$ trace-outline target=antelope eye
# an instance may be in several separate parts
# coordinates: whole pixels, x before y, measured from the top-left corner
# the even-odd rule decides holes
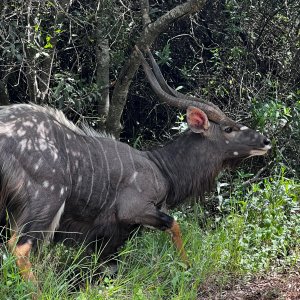
[[[227,133],[230,133],[234,130],[230,127],[227,127],[223,130]]]

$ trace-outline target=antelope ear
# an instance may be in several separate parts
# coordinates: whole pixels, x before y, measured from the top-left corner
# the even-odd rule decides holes
[[[208,130],[209,126],[210,126],[209,121],[206,114],[200,109],[196,107],[191,106],[187,108],[187,122],[189,127],[193,132],[198,133],[202,133]]]

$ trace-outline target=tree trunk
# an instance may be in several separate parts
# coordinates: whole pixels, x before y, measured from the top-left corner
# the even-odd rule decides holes
[[[0,105],[8,105],[10,103],[8,93],[7,94],[6,82],[3,82],[1,79],[0,81],[0,96],[1,94],[0,101]]]
[[[105,125],[109,109],[109,66],[110,62],[109,51],[109,43],[108,39],[102,39],[101,33],[98,32],[97,37],[97,41],[98,41],[96,50],[97,68],[96,76],[97,76],[96,80],[97,88],[99,92],[98,103],[98,114],[100,119],[99,123],[99,127],[103,130],[105,129]]]
[[[112,3],[109,2],[112,0],[100,0],[98,4],[96,16],[97,20],[97,26],[95,34],[96,38],[96,83],[98,92],[97,107],[99,119],[98,125],[101,130],[105,130],[107,117],[109,110],[110,101],[109,94],[109,80],[110,52],[109,41],[108,37],[107,32],[109,32],[109,28],[107,28],[108,22],[108,18],[114,18],[111,14],[111,7]]]

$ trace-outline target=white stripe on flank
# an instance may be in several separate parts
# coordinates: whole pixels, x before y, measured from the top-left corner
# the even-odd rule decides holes
[[[93,191],[94,183],[94,174],[95,172],[93,163],[90,150],[88,145],[84,139],[84,143],[86,144],[88,152],[89,158],[91,163],[92,171],[91,186],[90,191],[87,202],[88,205],[89,202]]]
[[[71,194],[72,184],[72,177],[70,163],[70,159],[68,151],[66,151],[67,159],[67,171],[69,174],[70,185],[71,187],[70,192]],[[68,149],[67,147],[65,135],[65,132],[63,132],[64,145],[66,150]],[[48,119],[49,124],[51,123]],[[52,130],[53,132],[53,129]]]
[[[115,198],[111,205],[110,206],[111,209],[115,203],[117,199],[118,191],[118,189],[123,177],[124,169],[123,163],[120,156],[119,151],[118,153],[117,143],[118,142],[114,141],[115,143],[115,147],[116,153],[120,163],[120,174],[118,182],[116,186],[115,194]]]
[[[102,208],[106,203],[110,189],[110,172],[108,160],[106,156],[106,154],[103,146],[101,142],[99,141],[100,146],[103,154],[107,169],[107,177],[108,181],[107,188],[106,196],[103,203],[100,208],[101,210]],[[105,187],[105,185],[103,185],[103,190]],[[101,193],[102,195],[102,192]]]
[[[132,152],[129,146],[128,147],[130,159],[132,163],[134,171],[133,175],[134,174],[133,180],[135,185],[135,186],[139,192],[142,192],[142,190],[138,184],[136,180],[136,178],[138,174],[138,171],[137,173],[134,161],[132,154]]]
[[[159,189],[159,185],[156,172],[155,171],[151,163],[147,160],[147,163],[150,167],[152,171],[153,175],[155,179],[155,183],[158,190]]]
[[[51,225],[50,225],[48,230],[49,232],[46,237],[47,242],[48,241],[52,240],[55,231],[59,225],[60,220],[62,215],[64,211],[65,206],[65,202],[63,202],[63,203],[57,212],[52,221]]]
[[[154,169],[151,163],[147,160],[146,159],[147,166],[148,164],[150,168],[153,174],[153,175],[155,182],[155,184],[158,191],[159,189],[159,185],[155,170]],[[161,200],[157,198],[157,193],[155,194],[156,196],[156,200]]]

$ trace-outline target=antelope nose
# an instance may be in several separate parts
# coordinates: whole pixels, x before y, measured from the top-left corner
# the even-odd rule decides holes
[[[266,138],[263,140],[264,145],[267,146],[271,144],[271,143],[270,139]]]

